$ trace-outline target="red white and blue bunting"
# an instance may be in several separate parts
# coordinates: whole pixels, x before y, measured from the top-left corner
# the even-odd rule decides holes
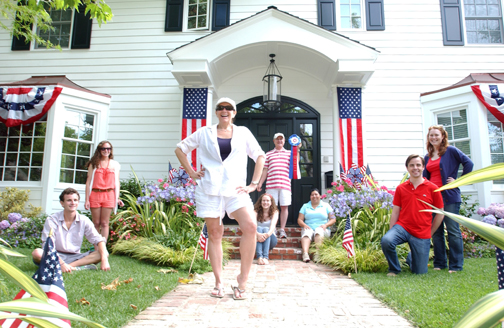
[[[8,127],[19,126],[19,125],[32,123],[44,116],[54,103],[62,91],[62,87],[52,86],[30,86],[0,87],[0,121],[4,123]]]
[[[504,84],[495,85],[483,84],[471,86],[472,90],[477,97],[482,103],[500,122],[504,124]],[[498,90],[500,86],[500,91]]]

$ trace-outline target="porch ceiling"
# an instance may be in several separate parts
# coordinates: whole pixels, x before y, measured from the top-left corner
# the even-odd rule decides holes
[[[167,54],[173,65],[172,73],[181,86],[212,86],[217,89],[225,81],[248,70],[262,68],[266,71],[270,53],[276,54],[276,62],[280,72],[285,68],[293,69],[316,78],[326,85],[343,84],[365,85],[374,70],[373,64],[379,54],[376,50],[340,35],[321,28],[311,23],[274,8],[270,8],[251,17],[236,23],[220,31],[213,33],[172,51]]]

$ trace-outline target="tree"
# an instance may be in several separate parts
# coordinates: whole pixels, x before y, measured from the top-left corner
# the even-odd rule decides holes
[[[59,45],[54,45],[49,41],[43,39],[37,35],[37,30],[43,31],[54,30],[49,12],[51,9],[56,10],[67,10],[65,9],[85,10],[85,14],[90,14],[90,19],[96,19],[100,27],[103,22],[106,23],[112,19],[113,15],[110,7],[102,0],[0,0],[0,13],[7,21],[7,23],[0,19],[0,27],[8,31],[13,37],[20,38],[25,38],[27,42],[35,41],[40,44],[49,48],[60,48]],[[34,25],[37,29],[32,29]]]

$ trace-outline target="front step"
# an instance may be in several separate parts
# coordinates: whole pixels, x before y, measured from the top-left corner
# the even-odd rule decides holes
[[[274,249],[270,250],[269,259],[276,260],[302,260],[301,237],[301,228],[290,227],[285,229],[288,238],[278,239],[278,242]],[[242,233],[237,225],[226,225],[224,229],[224,239],[232,243],[233,245],[230,250],[230,259],[240,259],[239,246],[240,240]]]

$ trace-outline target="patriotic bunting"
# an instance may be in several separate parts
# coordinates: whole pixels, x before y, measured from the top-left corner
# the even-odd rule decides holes
[[[479,85],[471,86],[472,90],[477,97],[483,104],[500,122],[504,124],[504,84],[498,85],[481,84]],[[499,86],[501,87],[501,91],[499,91]]]
[[[48,112],[62,91],[62,87],[48,86],[44,87],[36,86],[17,87],[0,87],[0,120],[8,127],[18,126],[22,124],[29,124],[38,120]]]

